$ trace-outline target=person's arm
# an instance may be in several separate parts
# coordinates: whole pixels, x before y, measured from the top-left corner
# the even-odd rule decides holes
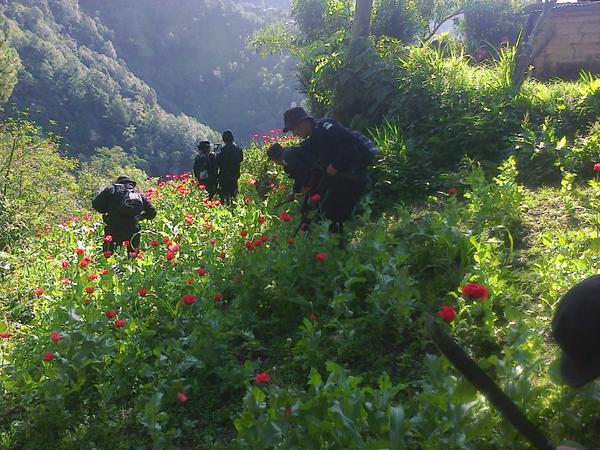
[[[98,194],[96,196],[92,201],[92,206],[96,211],[100,213],[105,214],[109,212],[110,202],[113,196],[114,192],[114,186],[109,186],[104,189]]]
[[[198,181],[199,177],[198,178],[199,170],[199,155],[196,155],[195,160],[194,158],[193,172],[194,176]]]

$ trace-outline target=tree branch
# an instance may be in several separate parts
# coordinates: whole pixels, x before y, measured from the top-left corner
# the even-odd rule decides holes
[[[442,19],[434,28],[430,33],[423,41],[423,43],[427,42],[430,39],[435,35],[437,31],[444,23],[453,18],[463,13],[463,9],[462,8],[452,13]]]

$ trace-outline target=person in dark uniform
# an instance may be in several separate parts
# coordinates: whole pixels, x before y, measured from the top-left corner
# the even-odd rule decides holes
[[[208,197],[212,199],[216,193],[218,188],[217,167],[216,158],[214,152],[212,152],[212,144],[208,141],[201,141],[198,145],[198,155],[196,155],[193,168],[193,172],[195,177],[200,184],[204,185],[208,193]]]
[[[284,132],[291,131],[295,135],[305,139],[310,143],[313,165],[317,169],[311,171],[311,179],[309,183],[311,196],[318,193],[321,197],[320,208],[325,217],[331,221],[330,231],[336,233],[342,233],[343,223],[350,217],[355,206],[365,192],[368,183],[367,172],[368,161],[363,152],[363,145],[358,134],[340,124],[336,121],[328,118],[316,119],[310,117],[302,107],[296,107],[284,112]]]
[[[105,239],[102,250],[114,252],[123,242],[128,241],[128,253],[134,252],[139,249],[140,241],[140,229],[139,221],[145,219],[150,220],[156,217],[157,212],[147,197],[136,188],[136,182],[124,175],[117,178],[115,183],[103,189],[92,201],[92,207],[102,215],[105,223],[105,236],[111,236],[111,240]]]
[[[291,196],[304,192],[305,188],[308,188],[311,180],[312,156],[310,149],[310,142],[307,139],[298,146],[284,148],[279,144],[274,144],[268,149],[267,154],[268,158],[277,164],[282,166],[284,170],[294,181],[292,192]]]
[[[218,182],[220,190],[220,195],[223,202],[228,205],[232,204],[233,198],[238,194],[238,181],[240,177],[240,168],[243,161],[243,149],[234,143],[234,136],[230,130],[225,130],[222,135],[222,139],[225,144],[217,155],[216,158],[218,169]]]

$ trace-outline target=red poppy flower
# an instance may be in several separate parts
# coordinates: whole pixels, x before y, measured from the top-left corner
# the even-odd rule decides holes
[[[147,295],[148,294],[148,290],[144,288],[140,288],[138,291],[138,294],[143,297]]]
[[[49,351],[49,352],[44,353],[42,357],[44,361],[48,362],[53,360],[54,356],[53,352]]]
[[[225,259],[226,255],[225,252],[221,252],[219,255],[219,258],[224,259]]]
[[[192,278],[188,278],[186,282],[187,282],[188,285],[192,285],[194,283],[194,279]]]
[[[309,320],[312,321],[316,321],[317,319],[316,315],[312,314],[311,313],[308,317]]]
[[[262,242],[267,242],[269,239],[270,238],[266,235],[262,235],[260,239],[261,239]]]
[[[311,202],[316,203],[320,202],[321,198],[321,195],[317,193],[311,196]]]
[[[246,230],[242,230],[240,233],[240,234],[242,237],[246,237],[248,235],[248,231]]]
[[[92,294],[95,290],[95,288],[91,286],[89,286],[85,288],[85,292],[88,294]]]
[[[111,251],[104,251],[103,253],[104,257],[108,259],[109,258],[112,256],[113,252]]]
[[[213,295],[213,299],[214,301],[218,301],[222,300],[223,296],[222,294],[218,293]]]
[[[593,164],[593,170],[596,171],[600,171],[600,162]]]
[[[116,327],[119,328],[121,328],[125,326],[126,325],[126,321],[123,319],[119,319],[114,322]]]
[[[315,259],[317,259],[319,261],[325,261],[327,258],[327,254],[323,252],[320,252],[315,255]]]
[[[37,289],[34,289],[33,293],[38,297],[42,295],[43,295],[44,291],[44,290],[40,288],[35,288]]]
[[[105,316],[110,319],[116,317],[117,313],[115,310],[110,309],[105,311]]]
[[[177,394],[177,398],[180,403],[185,403],[188,401],[188,397],[183,393],[182,392],[178,392]]]
[[[63,268],[66,268],[70,266],[70,263],[67,261],[63,261],[61,264]]]
[[[186,224],[189,225],[193,224],[195,219],[193,215],[191,214],[187,214],[184,219]]]
[[[210,239],[209,241],[211,245],[215,245],[216,243],[216,239],[212,238],[214,239]]]
[[[455,187],[452,187],[448,189],[448,194],[452,195],[456,194],[457,190]]]
[[[87,298],[84,300],[84,305],[89,305],[91,302],[91,300]]]
[[[251,241],[247,241],[246,240],[245,245],[249,250],[253,250],[254,248],[254,243]]]
[[[126,247],[130,246],[130,244],[131,244],[129,240],[124,240],[123,242],[123,246],[127,246]]]
[[[85,257],[79,262],[79,266],[82,267],[87,267],[91,261],[91,258]]]
[[[204,225],[205,232],[206,231],[210,231],[212,228],[212,224],[208,223]]]
[[[184,303],[188,305],[192,305],[196,302],[196,298],[194,295],[188,294],[183,294],[181,297],[181,299]]]
[[[72,283],[72,281],[68,278],[66,277],[61,280],[61,282],[65,285],[71,285]]]
[[[61,340],[61,336],[60,333],[56,332],[57,331],[52,331],[50,335],[51,340],[54,342],[58,342]]]
[[[267,372],[263,372],[256,375],[255,380],[257,383],[262,384],[266,383],[270,381],[270,376]]]
[[[256,186],[257,184],[257,180],[255,179],[251,179],[249,183],[253,186]]]
[[[90,275],[89,273],[87,277],[88,279],[88,280],[92,281],[97,279],[98,277],[99,276],[95,273],[90,273]]]
[[[161,244],[158,241],[154,240],[150,242],[150,245],[153,247],[157,247]]]
[[[104,237],[104,241],[107,242],[112,242],[113,238],[111,235],[107,235],[105,236]]]
[[[168,250],[172,252],[176,252],[180,250],[180,246],[178,245],[172,244],[168,246]]]
[[[288,243],[291,247],[292,244],[293,246],[295,242],[294,239],[290,238],[288,239]]]
[[[475,283],[467,283],[462,289],[463,296],[467,299],[476,299],[483,300],[489,298],[489,293],[488,288],[482,285]]]
[[[103,268],[103,270],[102,268],[100,272],[101,274],[102,275],[108,275],[109,272],[108,269]]]
[[[218,207],[219,206],[221,205],[221,201],[220,200],[216,200],[214,203],[214,205]]]
[[[437,313],[438,316],[448,323],[450,323],[454,320],[455,316],[455,311],[454,307],[450,306],[443,306]]]
[[[175,253],[171,251],[170,251],[165,254],[165,258],[170,261],[174,259],[175,257]]]
[[[197,272],[199,276],[204,276],[208,274],[208,270],[204,267],[199,267],[201,268],[197,269]]]
[[[281,220],[285,222],[290,222],[292,219],[292,217],[286,210],[279,215],[280,219]]]
[[[262,224],[267,220],[264,217],[260,216],[259,216],[257,220],[260,224]]]
[[[0,333],[0,338],[5,339],[6,339],[10,338],[11,334],[9,332],[5,331],[1,332]]]
[[[248,197],[247,196],[244,200],[246,204],[247,204],[251,203],[252,199]]]
[[[170,245],[171,241],[170,238],[166,237],[163,237],[162,240],[163,243],[169,245]]]
[[[76,254],[79,255],[83,255],[85,252],[85,250],[80,248],[77,248],[75,251]]]

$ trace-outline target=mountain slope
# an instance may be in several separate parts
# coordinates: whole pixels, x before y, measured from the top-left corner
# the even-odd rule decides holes
[[[189,114],[217,129],[230,128],[244,141],[251,133],[281,127],[281,113],[293,102],[300,102],[301,97],[296,91],[295,62],[288,57],[274,56],[265,59],[246,49],[246,40],[257,30],[268,24],[285,18],[284,12],[272,6],[283,6],[286,2],[236,2],[229,0],[79,0],[81,8],[94,19],[97,26],[110,28],[110,38],[119,56],[123,58],[135,73],[155,89],[160,103],[172,112]]]
[[[118,59],[106,28],[99,26],[88,16],[80,10],[76,0],[27,0],[0,7],[0,15],[7,17],[11,45],[18,50],[23,65],[18,82],[11,99],[18,109],[29,108],[33,118],[43,125],[57,123],[54,131],[64,136],[64,142],[70,154],[84,158],[92,155],[96,147],[118,145],[148,161],[151,173],[156,175],[189,167],[195,141],[206,138],[215,139],[217,135],[210,128],[187,116],[169,114],[158,104],[155,91],[129,70],[124,62]]]

